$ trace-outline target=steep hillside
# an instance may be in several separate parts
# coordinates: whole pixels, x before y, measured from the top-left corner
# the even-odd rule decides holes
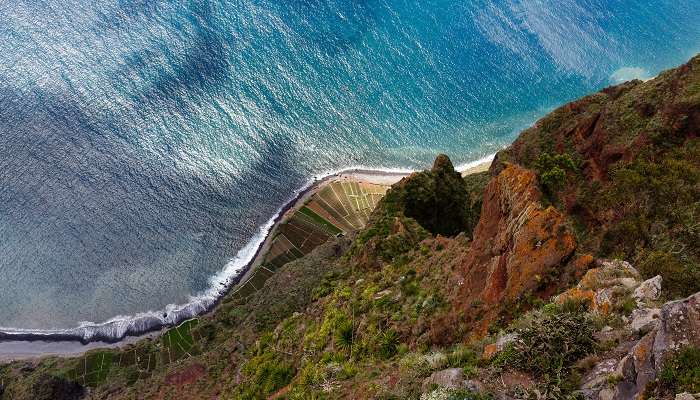
[[[561,107],[521,134],[511,147],[499,154],[491,169],[492,174],[497,174],[509,162],[519,164],[538,173],[542,187],[554,204],[571,216],[576,228],[581,249],[602,257],[620,257],[634,262],[647,278],[661,273],[667,283],[667,296],[676,297],[700,291],[700,169],[700,148],[698,137],[700,130],[700,58],[696,56],[685,65],[662,74],[648,82],[634,81],[610,88]]]
[[[171,331],[163,338],[146,340],[119,350],[98,350],[78,359],[51,359],[2,365],[4,399],[145,398],[323,399],[328,398],[369,399],[592,399],[671,398],[683,392],[700,393],[700,278],[700,56],[647,82],[635,81],[612,87],[559,108],[522,133],[512,146],[498,154],[488,173],[459,177],[447,156],[439,155],[432,170],[413,174],[392,187],[370,215],[366,227],[344,237],[334,237],[302,257],[280,266],[259,291],[226,297],[213,313]]]

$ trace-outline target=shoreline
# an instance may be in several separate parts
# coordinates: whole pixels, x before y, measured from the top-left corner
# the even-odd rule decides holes
[[[41,358],[48,356],[70,357],[79,355],[93,349],[102,348],[118,348],[151,337],[157,337],[168,329],[189,319],[215,311],[220,301],[240,283],[245,281],[258,268],[269,249],[275,233],[279,226],[312,196],[329,183],[340,180],[348,180],[383,185],[391,185],[416,171],[406,170],[377,170],[362,168],[349,168],[344,170],[330,172],[322,177],[315,177],[300,189],[278,211],[224,267],[221,271],[212,277],[210,288],[202,294],[193,297],[189,303],[178,305],[168,305],[162,310],[139,313],[129,317],[116,317],[99,324],[88,324],[69,329],[53,330],[27,330],[0,328],[0,362]],[[488,170],[495,154],[455,167],[463,176]]]

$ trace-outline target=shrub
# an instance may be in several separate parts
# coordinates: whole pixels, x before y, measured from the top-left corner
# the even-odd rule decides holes
[[[662,371],[660,379],[662,385],[676,393],[685,392],[696,393],[700,392],[700,348],[692,347],[687,347],[682,350],[673,358],[666,362]]]
[[[458,345],[452,352],[447,355],[447,366],[451,368],[459,367],[460,368],[467,368],[475,366],[478,362],[479,358],[476,353],[469,348],[463,345]]]
[[[280,359],[275,353],[267,352],[252,358],[244,367],[243,370],[244,374],[248,376],[248,382],[244,385],[239,386],[243,389],[240,397],[253,399],[271,394],[290,383],[296,372],[293,365]]]
[[[662,275],[664,281],[662,294],[669,299],[685,297],[700,290],[700,267],[692,260],[680,261],[678,255],[668,251],[662,250],[649,250],[640,252],[638,264],[639,272],[645,277],[652,277],[658,275]]]
[[[535,168],[538,174],[540,182],[546,194],[553,195],[565,185],[567,176],[567,171],[576,171],[576,165],[570,155],[566,154],[558,154],[554,155],[547,153],[542,153],[535,162]]]
[[[618,162],[609,172],[609,184],[595,190],[585,198],[580,199],[582,203],[592,207],[592,214],[607,213],[615,218],[604,225],[599,256],[606,257],[617,256],[634,261],[645,279],[660,274],[664,280],[664,295],[670,298],[685,297],[700,290],[700,225],[698,218],[700,211],[700,140],[694,139],[677,148],[662,155],[640,156],[632,162]]]
[[[270,333],[266,333],[261,335],[252,353],[252,357],[248,361],[241,369],[246,383],[238,386],[237,398],[246,399],[255,399],[264,397],[275,392],[290,383],[292,379],[296,374],[296,370],[293,364],[284,359],[272,346],[275,341],[274,336]]]
[[[488,400],[494,398],[489,394],[485,394],[479,393],[463,390],[457,390],[445,388],[438,388],[432,391],[421,395],[419,400]]]
[[[470,221],[474,219],[469,210],[471,202],[466,183],[462,178],[460,173],[455,171],[451,162],[447,156],[439,154],[431,170],[413,174],[389,190],[374,214],[395,215],[401,214],[414,219],[424,228],[434,234],[440,234],[446,236],[452,236],[469,229]]]
[[[511,330],[517,333],[518,339],[497,355],[492,362],[495,366],[504,367],[510,367],[531,373],[538,377],[543,377],[545,381],[559,383],[564,381],[565,376],[569,375],[575,362],[594,351],[596,343],[593,337],[595,330],[594,324],[590,316],[579,308],[569,305],[566,309],[547,306],[547,312],[539,311],[530,312],[519,321],[515,322]]]
[[[379,354],[381,358],[386,359],[393,357],[397,353],[397,349],[399,344],[399,336],[393,329],[389,329],[382,332],[380,336],[379,347]]]
[[[338,347],[346,351],[350,350],[352,346],[354,332],[352,324],[350,320],[345,320],[340,323],[336,328],[335,340]]]

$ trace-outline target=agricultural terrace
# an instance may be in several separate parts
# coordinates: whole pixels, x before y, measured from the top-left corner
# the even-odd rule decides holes
[[[388,190],[388,186],[379,185],[349,181],[335,181],[325,186],[310,198],[306,204],[279,226],[272,243],[270,251],[267,255],[263,264],[270,270],[274,270],[288,262],[303,256],[319,245],[326,242],[329,237],[360,229],[366,225],[370,215],[380,200]]]
[[[198,324],[198,319],[192,319],[166,331],[155,345],[141,345],[127,346],[122,349],[97,350],[89,352],[80,357],[73,360],[65,373],[68,378],[86,386],[97,386],[114,374],[125,375],[128,381],[132,382],[137,379],[147,377],[157,367],[167,365],[201,353],[201,337],[195,329]]]
[[[389,188],[389,186],[343,180],[329,183],[316,193],[301,207],[279,225],[275,232],[269,249],[261,265],[247,281],[237,287],[231,295],[235,298],[245,298],[261,288],[266,280],[280,267],[309,253],[318,246],[324,243],[331,237],[363,228],[367,223],[370,215]]]

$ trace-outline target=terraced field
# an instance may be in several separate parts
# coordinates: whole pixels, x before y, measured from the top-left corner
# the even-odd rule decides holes
[[[277,229],[269,250],[264,259],[261,267],[256,270],[249,280],[235,289],[232,295],[236,297],[246,297],[262,287],[265,281],[281,266],[305,255],[321,244],[325,243],[331,236],[339,235],[363,228],[366,224],[373,210],[389,188],[389,186],[349,181],[336,181],[326,185],[311,197],[306,204],[286,219]]]
[[[266,257],[264,263],[272,271],[290,261],[305,255],[332,236],[363,228],[366,224],[371,213],[387,191],[388,186],[370,184],[347,181],[336,181],[327,185],[309,199],[306,204],[279,227],[273,240],[271,250]]]
[[[87,353],[76,361],[74,367],[68,370],[66,374],[69,378],[87,386],[96,386],[106,380],[111,373],[125,374],[134,380],[140,377],[145,377],[158,366],[175,362],[199,354],[201,350],[198,344],[201,340],[193,330],[198,324],[198,319],[193,319],[184,322],[178,326],[167,331],[161,338],[156,350],[139,347],[134,347],[127,350],[99,350]]]

